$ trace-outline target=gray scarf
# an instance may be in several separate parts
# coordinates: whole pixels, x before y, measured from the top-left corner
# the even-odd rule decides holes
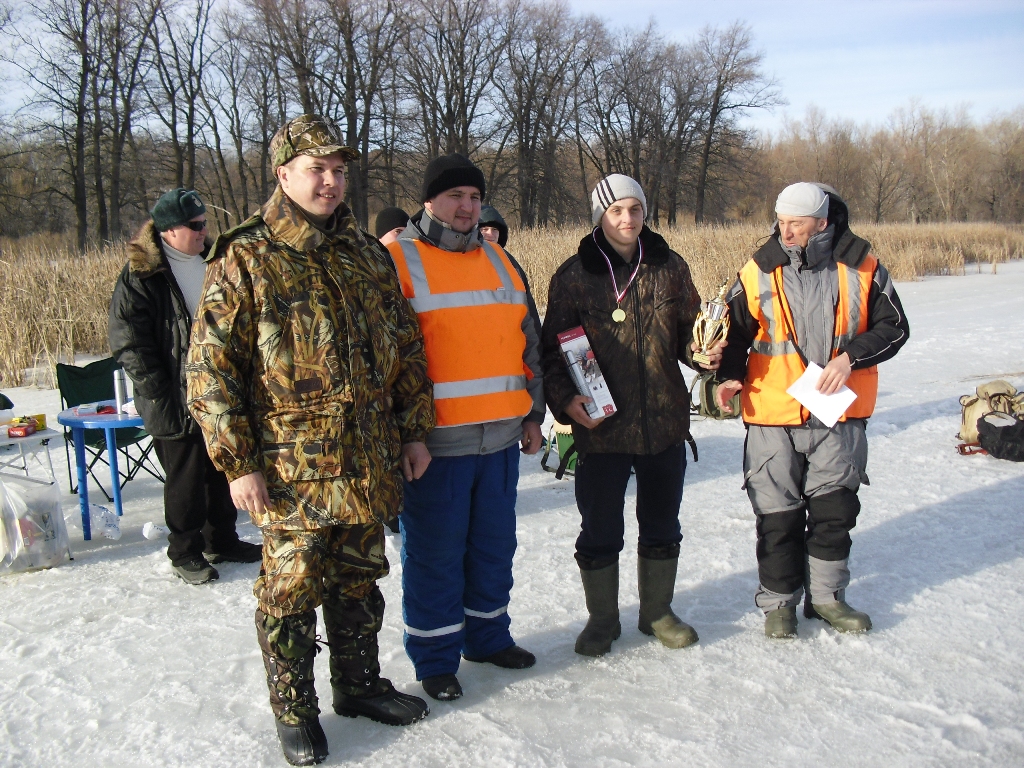
[[[418,220],[410,221],[409,226],[419,238],[439,248],[452,252],[468,252],[481,247],[482,241],[479,235],[479,227],[475,226],[469,233],[459,233],[453,230],[450,226],[439,220],[424,209],[422,214]]]

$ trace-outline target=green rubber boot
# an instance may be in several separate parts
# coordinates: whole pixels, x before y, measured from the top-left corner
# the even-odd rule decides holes
[[[587,624],[576,640],[574,652],[587,656],[601,656],[609,652],[613,641],[620,637],[621,629],[617,599],[618,595],[619,568],[617,561],[610,565],[596,570],[580,569],[589,617]]]
[[[795,606],[784,606],[767,613],[764,627],[765,635],[770,638],[777,639],[797,638],[797,614]]]
[[[695,630],[676,616],[671,609],[671,602],[673,597],[678,557],[667,559],[652,559],[640,556],[638,560],[638,588],[640,600],[640,607],[638,628],[642,633],[655,636],[666,647],[676,649],[695,644],[699,639]]]
[[[860,633],[869,631],[872,627],[870,617],[865,613],[855,610],[843,600],[839,600],[829,603],[812,605],[808,596],[805,602],[805,617],[810,618],[816,618],[824,620],[839,632],[850,633]]]

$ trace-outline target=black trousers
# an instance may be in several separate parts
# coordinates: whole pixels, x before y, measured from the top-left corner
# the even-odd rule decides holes
[[[850,532],[855,526],[860,509],[860,503],[856,493],[845,487],[827,494],[807,499],[807,508],[757,515],[757,543],[756,547],[760,583],[768,589],[779,594],[790,594],[803,584],[805,579],[805,555],[827,561],[848,560],[852,544]]]
[[[236,530],[237,511],[230,495],[229,485],[225,475],[216,468],[210,460],[202,436],[192,436],[182,440],[153,439],[155,450],[166,475],[164,488],[165,520],[170,532],[167,554],[173,565],[179,565],[207,551],[218,552],[230,547],[238,541]]]
[[[682,537],[679,519],[686,465],[685,444],[671,447],[657,454],[649,455],[591,453],[579,458],[575,472],[575,495],[582,518],[581,532],[576,543],[576,559],[584,569],[600,568],[615,562],[624,545],[624,499],[632,468],[636,472],[637,502],[636,514],[639,526],[638,550],[641,555],[655,559],[666,559],[677,556]]]

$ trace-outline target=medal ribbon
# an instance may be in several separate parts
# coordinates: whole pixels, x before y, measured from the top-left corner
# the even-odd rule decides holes
[[[643,259],[643,249],[642,242],[638,237],[639,255],[636,267],[622,291],[619,292],[613,268],[609,258],[600,246],[596,237],[596,227],[592,234],[595,244],[605,260],[608,267],[613,285],[613,290],[615,294],[617,307],[619,305],[636,277]]]

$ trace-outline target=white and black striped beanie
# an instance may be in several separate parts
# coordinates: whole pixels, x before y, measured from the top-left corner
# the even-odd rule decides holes
[[[648,215],[647,200],[639,183],[630,177],[620,174],[612,174],[599,181],[592,193],[592,221],[595,226],[599,224],[604,213],[615,201],[627,198],[637,198],[641,203],[645,221]]]

